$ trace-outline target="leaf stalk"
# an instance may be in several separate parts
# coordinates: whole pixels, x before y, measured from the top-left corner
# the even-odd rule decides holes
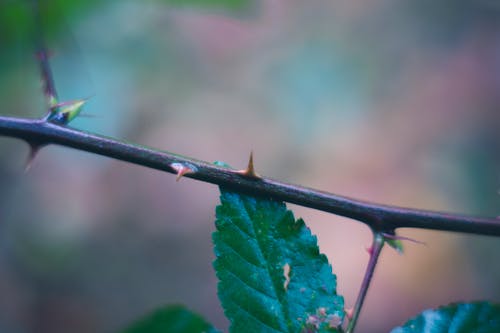
[[[361,309],[363,305],[369,287],[378,261],[379,256],[385,243],[385,239],[382,233],[378,232],[374,232],[372,244],[368,251],[370,256],[365,273],[352,314],[352,318],[350,320],[345,333],[353,333],[357,323]]]

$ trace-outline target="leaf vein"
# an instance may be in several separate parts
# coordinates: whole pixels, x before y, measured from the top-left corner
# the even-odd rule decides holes
[[[226,266],[225,269],[226,273],[227,272],[234,277],[243,284],[247,287],[270,299],[277,302],[278,304],[278,299],[274,297],[271,295],[269,295],[263,291],[255,288],[248,283],[241,277],[236,273],[232,271]]]
[[[251,217],[251,210],[255,209],[256,211],[258,208],[258,201],[255,208],[249,208],[245,201],[238,197],[239,201],[243,207],[246,217],[253,232],[260,254],[264,260],[265,264],[265,268],[269,277],[271,281],[271,289],[274,293],[273,298],[277,300],[279,307],[280,318],[284,318],[286,323],[290,320],[288,312],[285,309],[282,303],[282,300],[279,296],[280,292],[276,289],[281,286],[277,286],[274,282],[272,278],[272,270],[269,264],[269,258],[266,257],[263,244],[262,245],[258,235],[255,231],[255,226],[252,218]],[[268,221],[269,216],[265,216],[264,219]]]
[[[271,326],[260,319],[239,304],[233,301],[232,302],[238,310],[239,310],[243,312],[264,326],[276,332],[286,333],[286,332]]]
[[[264,269],[263,267],[259,265],[254,263],[248,259],[237,250],[230,244],[224,240],[220,240],[221,244],[222,244],[226,245],[228,249],[229,249],[240,258],[245,262],[249,264],[258,269]]]

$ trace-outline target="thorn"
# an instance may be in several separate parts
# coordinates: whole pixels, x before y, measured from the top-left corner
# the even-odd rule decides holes
[[[365,246],[365,249],[370,256],[373,254],[373,246],[371,245],[369,246]]]
[[[236,173],[237,173],[245,177],[251,178],[254,179],[262,179],[262,178],[255,170],[253,160],[253,151],[251,151],[247,167],[246,169],[236,171]]]
[[[349,309],[345,309],[345,315],[349,321],[350,320],[351,320],[353,316],[354,312],[354,308],[347,308]]]
[[[393,240],[409,241],[417,244],[427,246],[427,243],[411,238],[403,236],[387,233],[382,233],[382,236],[385,238]]]
[[[35,158],[42,147],[42,145],[37,144],[29,143],[30,149],[25,165],[24,172],[26,173],[30,170],[33,163],[34,158]]]
[[[194,166],[190,164],[174,163],[173,163],[169,166],[172,168],[176,171],[177,175],[176,177],[176,181],[179,181],[184,175],[188,174],[192,174],[196,172],[197,168]]]

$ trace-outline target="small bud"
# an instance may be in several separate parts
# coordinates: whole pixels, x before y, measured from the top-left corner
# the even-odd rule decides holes
[[[58,103],[51,106],[51,113],[48,119],[50,121],[59,124],[66,125],[78,116],[82,109],[84,104],[87,102],[87,99],[79,99],[81,100],[76,100]]]
[[[222,161],[215,161],[213,164],[218,167],[226,168],[228,169],[232,169],[232,167],[228,164]]]
[[[397,235],[394,233],[382,233],[383,238],[384,236],[384,241],[391,247],[397,251],[400,255],[404,253],[403,244],[402,240],[403,241],[409,241],[418,244],[422,245],[426,245],[426,243],[421,241],[406,237]]]

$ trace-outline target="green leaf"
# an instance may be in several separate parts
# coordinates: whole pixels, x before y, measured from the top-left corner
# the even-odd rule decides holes
[[[500,304],[492,304],[488,302],[478,302],[474,303],[461,303],[453,304],[435,309],[426,310],[400,327],[393,329],[390,333],[468,333],[472,332],[477,333],[496,333],[500,332]]]
[[[80,100],[75,100],[61,103],[57,103],[51,106],[54,108],[49,117],[49,120],[55,123],[66,125],[78,116],[87,100],[85,98]]]
[[[216,230],[213,235],[216,259],[214,265],[219,280],[218,293],[226,315],[231,322],[230,331],[235,333],[276,332],[338,332],[344,317],[343,297],[336,295],[336,279],[326,257],[319,252],[316,239],[305,225],[302,219],[296,221],[291,211],[287,210],[284,203],[272,200],[233,193],[221,188],[221,202],[216,211]]]
[[[404,249],[402,241],[399,239],[395,239],[385,238],[385,242],[399,254],[401,254],[400,255],[404,253]]]
[[[200,316],[180,305],[172,305],[160,309],[133,324],[128,328],[123,331],[123,333],[203,333],[213,333],[218,332]]]
[[[38,0],[39,6],[36,1],[24,0],[10,0],[6,1],[0,1],[0,41],[5,43],[14,41],[32,44],[40,29],[41,29],[44,36],[50,39],[60,32],[67,34],[68,25],[71,26],[72,21],[91,9],[96,8],[103,1],[93,0],[75,0],[71,1],[61,0]],[[37,25],[39,16],[41,27]]]
[[[73,26],[74,22],[93,10],[99,10],[100,6],[114,2],[107,0],[74,0],[70,1],[64,0],[39,0],[39,6],[35,6],[36,2],[31,0],[0,0],[0,44],[6,51],[10,49],[6,46],[13,47],[18,47],[20,42],[25,47],[32,48],[34,39],[41,30],[46,38],[50,40],[55,37],[67,35],[67,30]],[[165,4],[165,11],[169,10],[168,6],[181,7],[206,8],[212,8],[226,12],[240,12],[253,9],[257,6],[257,1],[253,0],[149,0]],[[40,17],[41,26],[38,26],[38,22],[37,17]],[[145,7],[149,6],[145,3]]]

